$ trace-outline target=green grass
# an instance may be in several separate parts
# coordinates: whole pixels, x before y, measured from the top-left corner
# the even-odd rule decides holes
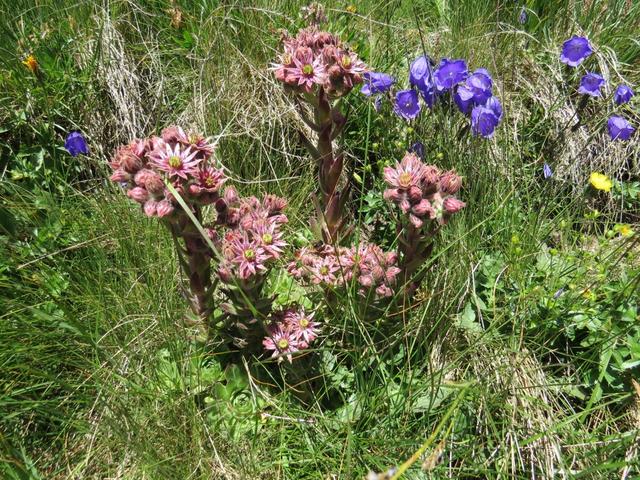
[[[593,376],[615,339],[617,353],[630,346],[633,329],[617,309],[636,307],[639,295],[638,234],[626,240],[605,235],[617,223],[637,223],[638,213],[586,190],[588,174],[595,169],[629,182],[639,180],[638,140],[612,147],[602,130],[608,114],[601,104],[591,103],[586,127],[570,133],[572,80],[557,61],[560,43],[574,33],[585,33],[598,48],[590,66],[608,72],[613,86],[622,78],[639,90],[640,47],[637,40],[640,3],[624,1],[526,1],[529,21],[519,25],[520,1],[355,1],[356,13],[346,12],[347,2],[326,2],[330,29],[349,41],[372,68],[397,75],[400,86],[406,84],[408,63],[425,48],[434,57],[468,58],[471,68],[485,67],[493,73],[506,116],[493,142],[470,138],[459,116],[440,111],[423,115],[409,130],[387,110],[378,116],[368,101],[355,93],[344,102],[350,118],[343,144],[351,159],[349,174],[363,178],[353,197],[354,216],[368,235],[391,244],[383,210],[374,224],[364,226],[356,211],[369,191],[381,194],[380,167],[399,158],[416,139],[424,143],[429,161],[463,174],[466,208],[441,235],[415,310],[376,321],[359,318],[347,302],[335,318],[324,318],[326,339],[303,384],[262,360],[228,368],[215,353],[193,342],[181,321],[186,307],[179,291],[180,278],[170,239],[157,223],[147,219],[107,180],[105,162],[119,144],[178,122],[219,136],[218,156],[243,194],[274,193],[289,197],[289,239],[308,228],[315,172],[296,135],[301,120],[267,68],[277,52],[279,28],[294,31],[302,25],[299,2],[131,1],[88,2],[10,1],[0,1],[0,119],[1,182],[0,187],[0,474],[7,478],[358,478],[402,464],[437,430],[425,456],[441,448],[443,457],[428,472],[420,469],[424,456],[407,471],[404,478],[618,478],[638,476],[639,399],[630,380],[638,377],[638,367],[627,368],[613,382]],[[566,334],[577,310],[600,322],[588,346]],[[91,156],[71,159],[62,147],[67,131],[80,128],[90,140]],[[32,76],[20,61],[32,52],[41,64],[42,77]],[[553,165],[554,180],[542,179],[542,162]],[[172,27],[170,8],[182,11],[181,26]],[[638,126],[637,102],[624,111]],[[550,300],[561,286],[567,290],[556,303]],[[595,299],[584,298],[586,287],[595,292]],[[446,416],[461,391],[461,402]]]

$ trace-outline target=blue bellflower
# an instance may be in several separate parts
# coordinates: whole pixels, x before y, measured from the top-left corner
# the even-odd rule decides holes
[[[471,125],[473,134],[482,136],[484,138],[491,138],[499,122],[498,118],[495,114],[493,110],[485,106],[480,105],[473,108],[471,115]]]
[[[468,75],[468,70],[466,62],[461,59],[454,60],[443,58],[434,74],[434,84],[438,93],[442,93],[450,90],[456,85],[464,81]]]
[[[627,120],[619,116],[611,116],[608,120],[607,126],[610,137],[614,140],[629,140],[635,131],[635,129],[631,126]]]
[[[429,83],[433,82],[431,78],[432,75],[431,62],[429,58],[425,56],[422,56],[413,61],[410,67],[409,79],[411,84],[420,90]]]
[[[453,98],[460,111],[466,115],[470,113],[472,108],[474,105],[474,93],[467,85],[463,84],[457,87],[453,95]]]
[[[418,93],[415,90],[411,89],[397,92],[394,110],[397,115],[407,120],[415,119],[419,113],[421,108],[420,106]]]
[[[628,103],[634,95],[633,89],[626,85],[622,84],[618,86],[614,95],[615,104],[620,105]]]
[[[65,149],[74,157],[80,154],[88,154],[89,152],[87,143],[85,139],[80,132],[71,132],[67,137],[65,141]]]
[[[493,82],[491,76],[487,70],[483,68],[479,68],[467,78],[466,83],[467,87],[474,93],[474,102],[477,104],[484,104],[492,95],[492,86]]]
[[[553,174],[551,167],[546,163],[544,163],[543,168],[543,174],[545,179],[551,178]]]
[[[365,72],[363,75],[363,85],[361,89],[361,93],[367,96],[371,96],[372,94],[383,93],[387,92],[395,82],[395,79],[389,75],[379,72]]]
[[[584,61],[589,56],[594,52],[587,38],[574,36],[563,43],[562,50],[560,57],[561,62],[566,64],[572,67],[576,67]]]
[[[596,73],[591,72],[587,72],[582,78],[580,82],[580,86],[578,90],[579,93],[589,95],[595,97],[600,97],[601,95],[600,89],[605,85],[605,81],[603,77]]]

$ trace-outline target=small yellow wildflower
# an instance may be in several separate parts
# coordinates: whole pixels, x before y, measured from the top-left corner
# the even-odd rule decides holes
[[[346,7],[346,11],[350,13],[355,14],[357,12],[357,8],[353,5],[351,4]]]
[[[590,183],[595,189],[610,192],[612,185],[612,181],[605,175],[601,173],[596,172],[592,172],[589,179]]]
[[[619,224],[614,227],[614,230],[618,232],[622,237],[629,237],[633,235],[634,233],[633,229],[628,225],[626,224]]]
[[[597,298],[596,294],[594,292],[587,288],[582,293],[582,297],[587,300],[594,302]]]
[[[21,62],[31,71],[31,72],[35,74],[38,71],[39,65],[34,55],[30,54],[26,59]]]

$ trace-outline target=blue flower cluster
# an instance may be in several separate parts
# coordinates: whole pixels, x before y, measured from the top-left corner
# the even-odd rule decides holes
[[[586,37],[573,36],[563,43],[560,61],[571,67],[577,67],[589,57],[594,51]],[[609,136],[614,140],[629,140],[635,131],[635,129],[627,120],[620,116],[614,115],[608,119],[607,123]],[[580,85],[578,89],[578,93],[594,97],[601,97],[601,90],[606,84],[605,80],[600,74],[587,71],[580,80]],[[617,87],[614,96],[614,102],[619,106],[628,103],[634,95],[633,89],[626,85],[622,84]]]
[[[492,93],[493,79],[487,70],[482,68],[470,73],[465,60],[443,58],[437,68],[427,56],[421,56],[411,64],[409,74],[410,88],[395,93],[394,112],[403,119],[412,120],[420,114],[421,108],[420,97],[428,108],[433,108],[438,101],[448,96],[463,114],[470,116],[472,133],[487,138],[492,137],[503,116],[502,106],[500,102]],[[364,85],[361,92],[368,96],[388,92],[395,82],[394,78],[379,72],[364,73]],[[375,106],[379,108],[381,96],[377,96]]]

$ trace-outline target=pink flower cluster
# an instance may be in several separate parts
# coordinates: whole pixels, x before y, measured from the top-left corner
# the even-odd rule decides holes
[[[204,137],[193,134],[187,135],[182,128],[173,126],[163,130],[161,136],[154,136],[148,139],[135,141],[118,149],[110,164],[113,171],[110,179],[121,184],[125,188],[129,198],[141,204],[146,215],[150,217],[171,217],[175,210],[176,200],[166,187],[165,182],[171,183],[180,194],[188,199],[189,203],[204,205],[214,203],[219,197],[219,191],[226,179],[221,169],[217,168],[212,156],[214,148]]]
[[[279,59],[279,63],[274,64],[276,78],[295,90],[307,93],[312,93],[316,85],[322,86],[330,96],[340,96],[349,92],[353,86],[362,82],[362,74],[367,71],[366,65],[360,60],[356,54],[343,45],[337,37],[330,33],[319,30],[314,26],[299,31],[296,37],[287,36],[283,39],[284,47],[284,52]]]
[[[218,212],[217,223],[229,228],[221,237],[215,229],[209,229],[209,234],[223,256],[218,272],[222,281],[226,283],[255,280],[267,272],[267,265],[280,257],[287,243],[282,239],[281,225],[288,221],[286,215],[282,213],[287,204],[285,199],[267,193],[261,201],[254,197],[240,198],[233,187],[228,187],[221,198],[216,201],[215,207]]]
[[[293,353],[309,348],[312,342],[317,338],[320,331],[319,324],[313,320],[314,313],[307,313],[303,307],[296,308],[290,308],[281,312],[273,313],[271,322],[267,327],[267,335],[262,342],[265,350],[272,352],[272,357],[278,357],[280,361],[284,355],[291,362]]]
[[[384,198],[398,205],[404,214],[408,214],[411,224],[416,228],[421,228],[426,220],[436,220],[441,224],[445,224],[450,216],[464,208],[465,203],[454,197],[460,188],[462,182],[460,177],[453,171],[441,172],[435,165],[425,165],[414,153],[407,153],[402,160],[393,167],[384,167],[384,178],[389,187],[384,193]]]
[[[355,278],[360,287],[358,293],[365,295],[372,290],[380,297],[389,297],[393,295],[393,288],[396,284],[396,278],[400,271],[397,265],[397,254],[393,252],[385,252],[377,245],[369,243],[354,247],[336,247],[326,244],[314,249],[304,248],[296,252],[296,260],[289,264],[288,270],[294,277],[306,283],[331,288],[343,287]]]

